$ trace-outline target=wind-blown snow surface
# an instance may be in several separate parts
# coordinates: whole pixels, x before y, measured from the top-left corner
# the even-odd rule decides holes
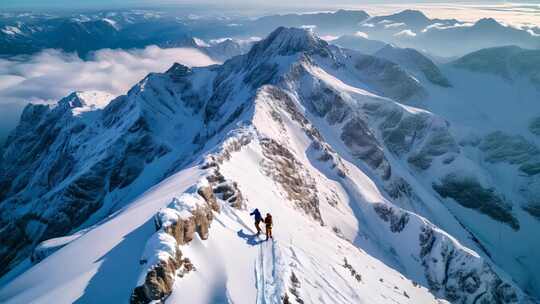
[[[68,121],[68,131],[81,123],[87,126],[75,133],[62,130],[47,134],[56,150],[45,149],[26,134],[40,131],[23,122],[12,137],[2,164],[12,172],[37,168],[43,177],[48,175],[43,166],[63,158],[62,151],[75,151],[71,170],[47,183],[38,177],[22,177],[14,183],[2,182],[3,208],[15,208],[18,213],[2,218],[5,233],[18,233],[28,238],[26,244],[5,244],[2,258],[12,265],[0,283],[0,301],[9,303],[48,302],[108,303],[147,302],[154,296],[167,302],[214,303],[433,303],[448,301],[458,303],[536,303],[518,287],[528,287],[523,271],[502,258],[506,253],[494,253],[487,230],[501,226],[513,240],[525,240],[539,223],[528,213],[514,210],[491,189],[490,172],[459,143],[459,136],[440,115],[394,101],[426,103],[452,89],[420,81],[398,65],[388,60],[333,47],[306,30],[279,28],[264,40],[256,43],[248,54],[233,58],[220,66],[190,69],[177,64],[164,74],[152,74],[104,108],[76,113],[87,106],[80,96],[67,97],[58,110],[38,110],[29,105],[26,120],[38,116],[42,122]],[[267,242],[256,236],[249,213],[255,207],[274,216],[274,239]],[[17,144],[24,144],[23,152],[40,150],[46,157],[26,163],[7,164]],[[37,248],[55,248],[36,261],[26,259],[40,240],[69,234],[79,232],[72,238],[46,242]],[[76,227],[66,225],[40,204],[24,202],[35,190],[45,194],[50,208]],[[92,209],[73,213],[72,197],[91,203]],[[88,138],[103,147],[114,147],[96,151],[76,143]],[[468,187],[477,197],[462,196],[454,187]],[[202,218],[197,213],[207,204],[213,209]],[[105,186],[94,187],[96,174]],[[524,258],[530,267],[533,255]],[[483,151],[491,152],[491,140]],[[487,201],[470,202],[487,197]]]

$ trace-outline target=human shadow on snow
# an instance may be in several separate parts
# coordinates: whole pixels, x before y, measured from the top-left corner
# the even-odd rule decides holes
[[[248,245],[254,246],[262,243],[266,241],[263,240],[258,238],[257,234],[247,234],[242,230],[244,229],[240,229],[237,233],[237,235],[241,238],[245,240]]]

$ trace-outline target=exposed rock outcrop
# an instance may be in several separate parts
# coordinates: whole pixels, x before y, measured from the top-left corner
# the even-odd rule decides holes
[[[221,199],[230,203],[232,207],[239,209],[243,209],[243,199],[241,191],[240,191],[236,182],[225,181],[221,183],[214,186],[213,192],[218,195]]]
[[[451,63],[453,66],[475,72],[486,73],[497,75],[509,81],[517,81],[521,79],[525,79],[529,81],[540,90],[540,62],[539,58],[540,53],[538,49],[523,49],[514,45],[509,45],[482,49],[464,56]]]
[[[144,266],[138,285],[133,291],[130,302],[134,304],[150,303],[154,301],[162,301],[169,296],[177,276],[182,276],[195,268],[189,259],[183,256],[180,246],[184,245],[192,241],[196,234],[203,240],[208,239],[210,225],[213,219],[213,211],[219,212],[219,207],[209,184],[203,181],[190,193],[186,193],[178,198],[174,198],[171,203],[154,217],[154,221],[157,231],[148,241],[141,262]]]
[[[486,188],[479,183],[474,177],[460,177],[455,174],[449,174],[442,179],[440,184],[434,184],[433,189],[439,193],[444,198],[451,198],[464,207],[474,209],[496,220],[507,224],[515,230],[520,228],[519,222],[511,212],[512,208],[511,204],[507,203],[493,188]]]
[[[287,113],[291,119],[297,123],[304,132],[312,141],[311,148],[317,151],[318,159],[320,161],[329,163],[331,168],[336,171],[337,175],[341,177],[346,177],[347,170],[341,159],[335,151],[327,144],[317,128],[315,128],[298,108],[293,100],[287,92],[275,86],[267,85],[260,89],[258,92],[259,97],[268,98],[273,102],[268,106],[272,107],[271,117],[274,118],[283,128],[283,119],[278,111],[280,109]],[[338,122],[342,122],[347,112],[343,103],[338,110],[331,110],[318,114],[323,117],[327,114],[327,119]],[[333,105],[321,105],[321,107],[334,107],[334,100],[325,100],[324,103],[329,103]],[[340,116],[340,119],[330,118],[335,116]],[[312,101],[311,98],[306,100]],[[335,114],[338,112],[342,114]]]
[[[490,265],[467,252],[463,250],[459,250],[454,243],[449,240],[447,236],[435,233],[432,227],[424,226],[422,232],[419,236],[421,251],[420,255],[430,289],[434,291],[442,294],[445,298],[454,303],[518,303],[518,297],[516,293],[515,287],[504,281],[495,273]],[[445,269],[442,273],[438,269]]]
[[[211,185],[203,185],[205,186],[201,186],[198,190],[198,194],[202,196],[210,205],[213,211],[220,212],[220,207],[213,192]]]
[[[208,156],[203,166],[207,168],[212,167],[216,167],[221,164],[225,161],[230,159],[233,152],[239,151],[243,147],[247,145],[251,142],[253,138],[253,134],[240,130],[236,136],[232,136],[225,140],[225,142],[220,146],[220,150]]]
[[[418,243],[412,247],[409,243],[410,253],[424,269],[424,273],[428,286],[433,293],[446,299],[453,303],[520,303],[519,290],[510,282],[499,276],[487,261],[458,243],[448,235],[425,220],[404,210],[381,203],[373,205],[375,212],[381,220],[388,224],[388,230],[392,233],[407,235],[413,233],[418,236]],[[525,296],[524,303],[529,303]]]
[[[398,156],[402,156],[407,155],[407,162],[417,168],[423,170],[429,169],[434,159],[441,156],[452,153],[459,153],[459,147],[450,132],[448,123],[440,118],[426,112],[411,113],[400,107],[387,103],[382,102],[380,103],[371,103],[364,106],[365,110],[372,115],[381,119],[380,127],[383,140],[386,145],[391,152]]]
[[[425,95],[426,91],[417,80],[412,77],[397,64],[382,58],[378,58],[373,56],[366,55],[359,58],[356,62],[354,67],[359,71],[362,79],[382,95],[403,102],[415,97],[421,97]]]
[[[408,213],[397,210],[386,204],[380,203],[376,203],[378,204],[374,204],[374,209],[375,211],[383,221],[390,223],[390,230],[393,232],[401,232],[409,220],[409,215]]]
[[[207,160],[205,167],[213,168],[212,173],[206,177],[206,178],[209,183],[209,187],[204,187],[199,190],[201,195],[206,198],[211,197],[206,200],[209,201],[214,205],[216,201],[216,196],[220,199],[226,202],[231,206],[238,209],[243,209],[245,206],[243,197],[237,183],[227,179],[221,174],[219,166],[214,160],[214,155]],[[216,207],[219,208],[216,202]]]
[[[376,139],[374,135],[365,122],[357,116],[347,122],[343,128],[341,138],[350,150],[353,155],[354,156],[364,161],[372,168],[381,172],[381,177],[386,180],[391,177],[391,168],[385,156],[382,148]]]
[[[520,135],[513,136],[500,131],[496,131],[487,135],[479,146],[481,150],[485,152],[487,161],[495,163],[502,162],[507,162],[519,166],[519,170],[529,175],[535,175],[540,173],[540,149],[534,143],[530,142]]]
[[[88,93],[74,93],[59,101],[56,106],[28,105],[22,114],[20,124],[11,134],[0,158],[0,234],[3,240],[14,239],[13,235],[19,235],[14,243],[7,241],[0,244],[0,274],[14,263],[28,255],[40,241],[65,235],[82,224],[103,205],[104,199],[111,191],[124,188],[133,183],[141,174],[145,166],[168,153],[170,149],[152,134],[144,115],[127,106],[122,98],[115,99],[107,110],[101,110],[92,104],[93,99],[108,98]],[[119,115],[124,117],[121,124],[117,123]],[[108,99],[98,101],[107,105]],[[107,138],[107,145],[99,140]],[[95,134],[103,134],[101,138]],[[118,107],[123,104],[126,108]],[[21,211],[13,213],[15,209]]]
[[[434,62],[417,50],[410,48],[400,48],[388,44],[375,53],[374,56],[386,59],[398,64],[416,76],[423,76],[432,83],[444,87],[451,87],[449,80],[444,75]]]
[[[261,142],[262,150],[265,157],[262,164],[265,174],[271,177],[284,189],[289,200],[293,201],[297,207],[304,211],[308,215],[322,224],[323,222],[319,207],[318,191],[315,182],[309,173],[288,149],[284,146],[272,139],[263,139]]]

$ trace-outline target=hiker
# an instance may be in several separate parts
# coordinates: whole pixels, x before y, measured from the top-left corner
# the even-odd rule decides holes
[[[257,231],[257,235],[259,235],[261,233],[261,229],[259,225],[263,220],[262,216],[259,210],[256,208],[252,213],[251,211],[250,215],[255,217],[255,226]]]
[[[267,214],[264,220],[266,228],[266,240],[270,239],[268,238],[273,238],[272,235],[272,227],[273,223],[271,214],[267,213]]]

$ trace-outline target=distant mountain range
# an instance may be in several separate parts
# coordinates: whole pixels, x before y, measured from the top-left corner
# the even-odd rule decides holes
[[[454,66],[476,72],[488,73],[500,76],[508,80],[514,81],[522,79],[528,80],[540,89],[540,50],[528,50],[515,46],[504,46],[484,49],[474,52],[463,57],[453,63]]]
[[[320,35],[343,36],[361,32],[366,34],[367,38],[425,51],[437,56],[460,56],[483,48],[510,45],[533,49],[540,48],[540,37],[531,29],[520,29],[503,25],[492,19],[482,19],[473,24],[466,23],[453,19],[429,19],[421,11],[407,10],[395,14],[383,16],[370,16],[364,11],[341,10],[330,13],[272,15],[254,19],[244,18],[193,18],[188,16],[178,17],[166,12],[156,11],[126,11],[99,13],[78,14],[69,16],[61,16],[22,14],[6,15],[0,18],[0,55],[9,55],[30,54],[46,48],[55,48],[70,52],[77,52],[84,58],[89,52],[104,48],[139,48],[153,44],[163,47],[198,47],[193,39],[197,37],[206,40],[219,39],[229,37],[246,39],[255,36],[264,36],[279,26],[303,27],[311,29]]]
[[[371,39],[380,40],[397,44],[404,47],[410,47],[428,52],[434,55],[447,57],[458,56],[484,48],[509,45],[515,45],[523,48],[536,49],[540,48],[540,36],[530,30],[520,29],[515,27],[504,25],[491,18],[481,19],[474,23],[467,23],[452,19],[430,19],[419,11],[407,10],[393,15],[372,17],[361,24],[361,31],[367,33]]]

